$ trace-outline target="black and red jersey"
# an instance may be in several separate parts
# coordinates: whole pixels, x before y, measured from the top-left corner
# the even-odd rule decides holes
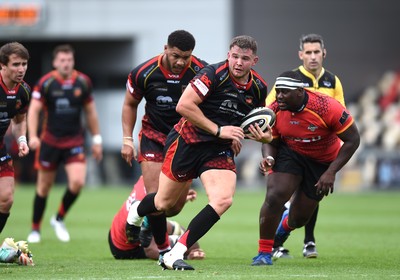
[[[18,114],[23,114],[27,112],[28,107],[30,98],[31,90],[28,84],[25,82],[18,83],[13,89],[8,89],[6,85],[4,84],[3,79],[0,74],[0,138],[0,149],[4,149],[4,137],[10,125],[12,119]]]
[[[265,106],[265,99],[267,95],[267,84],[264,80],[255,70],[251,70],[249,82],[245,85],[240,84],[231,77],[229,73],[229,65],[227,60],[216,64],[208,65],[195,76],[191,82],[192,87],[203,101],[199,106],[205,116],[212,121],[220,126],[228,126],[226,125],[240,126],[242,119],[253,109],[257,107]],[[193,143],[211,141],[225,141],[193,125],[183,117],[176,126],[175,124],[175,129],[180,133],[187,143]]]
[[[162,66],[162,61],[163,53],[151,59],[150,59],[134,68],[129,74],[127,82],[127,86],[133,97],[140,101],[144,97],[146,101],[145,110],[145,114],[142,120],[142,127],[141,132],[150,139],[163,144],[165,143],[166,136],[173,127],[179,120],[181,116],[176,111],[176,105],[184,90],[190,81],[207,63],[192,55],[190,63],[187,66],[179,75],[174,74]]]
[[[42,102],[44,106],[44,111],[45,115],[42,136],[42,140],[57,147],[67,147],[73,145],[82,145],[84,141],[83,134],[83,129],[81,120],[81,116],[83,108],[86,104],[93,101],[92,90],[92,84],[90,78],[81,72],[74,70],[71,78],[67,79],[62,78],[57,71],[53,70],[42,77],[35,86],[33,92],[32,97]]]
[[[354,121],[348,110],[335,99],[324,94],[305,90],[306,98],[306,102],[304,108],[300,112],[284,111],[280,111],[277,102],[273,102],[270,106],[276,113],[276,123],[273,129],[273,138],[279,138],[289,146],[294,151],[309,158],[322,163],[327,163],[331,162],[336,158],[340,148],[341,142],[337,135],[349,128]]]

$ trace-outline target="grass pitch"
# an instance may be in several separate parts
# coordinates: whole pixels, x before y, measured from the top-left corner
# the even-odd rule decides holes
[[[54,187],[49,198],[42,227],[42,243],[30,245],[36,266],[32,267],[25,267],[12,264],[0,264],[0,279],[197,279],[312,279],[400,279],[400,192],[369,192],[352,194],[334,193],[322,201],[316,230],[317,246],[319,254],[318,259],[303,259],[302,252],[303,229],[294,230],[286,244],[294,258],[277,260],[272,267],[250,267],[252,257],[256,255],[258,246],[258,221],[259,209],[265,194],[264,190],[248,192],[239,189],[236,194],[233,206],[199,243],[206,253],[206,261],[188,261],[195,267],[196,271],[163,271],[153,260],[127,261],[118,261],[113,259],[108,248],[107,236],[111,220],[130,192],[129,188],[114,187],[86,188],[70,212],[65,221],[71,236],[71,243],[62,243],[58,241],[49,223],[50,218],[56,211],[61,197],[64,191],[64,187]],[[26,239],[29,232],[34,192],[34,186],[18,186],[15,195],[15,202],[8,222],[1,236],[2,241],[5,237],[13,237],[17,240]],[[176,220],[186,226],[191,219],[208,202],[205,195],[201,189],[197,201],[188,204]]]

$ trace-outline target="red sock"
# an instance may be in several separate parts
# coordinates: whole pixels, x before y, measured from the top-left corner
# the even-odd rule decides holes
[[[293,228],[291,228],[288,224],[288,216],[286,216],[282,222],[282,226],[285,231],[289,232],[293,230],[295,229]]]
[[[259,242],[259,248],[258,252],[271,253],[273,247],[274,241],[272,238],[271,240],[267,239],[260,239]]]

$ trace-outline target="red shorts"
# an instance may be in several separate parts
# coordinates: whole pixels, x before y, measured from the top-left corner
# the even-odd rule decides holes
[[[166,149],[165,158],[162,168],[163,173],[172,180],[180,182],[184,182],[199,177],[204,172],[211,169],[224,169],[236,172],[236,166],[234,160],[234,154],[230,147],[216,143],[205,142],[193,144],[187,144],[181,136],[173,129],[168,136],[165,148]]]
[[[6,155],[6,156],[1,157],[0,162],[0,177],[14,177],[14,171],[13,162],[10,155]]]

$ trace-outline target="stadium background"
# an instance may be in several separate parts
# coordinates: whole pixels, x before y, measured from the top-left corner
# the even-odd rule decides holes
[[[371,188],[400,188],[400,175],[399,135],[393,134],[389,147],[382,139],[384,123],[371,132],[372,124],[379,124],[384,112],[377,110],[379,98],[385,93],[400,65],[400,38],[397,31],[400,2],[393,0],[280,0],[113,0],[0,0],[0,44],[15,40],[22,42],[29,50],[31,55],[26,80],[32,86],[42,74],[51,69],[51,50],[59,43],[70,43],[76,48],[76,68],[88,74],[93,80],[96,103],[100,116],[100,124],[104,140],[105,158],[99,166],[89,159],[88,183],[92,186],[119,184],[130,186],[140,172],[137,164],[130,168],[122,161],[119,154],[122,135],[120,118],[127,74],[137,64],[161,52],[169,33],[177,29],[186,29],[194,35],[197,43],[194,54],[211,63],[225,59],[230,39],[235,35],[247,34],[256,38],[259,44],[260,61],[256,68],[272,87],[277,74],[300,65],[297,55],[299,36],[308,33],[318,33],[324,36],[327,49],[327,59],[324,66],[339,76],[344,86],[346,103],[356,117],[362,134],[362,146],[352,160],[340,174],[337,187],[345,191],[356,191]],[[260,145],[247,141],[238,160],[240,185],[249,188],[256,188],[264,184],[256,168],[260,158]],[[35,173],[32,169],[33,153],[28,158],[15,161],[20,183],[34,183]],[[398,129],[399,121],[398,116],[392,116],[387,126]],[[63,182],[64,176],[61,170],[57,181]],[[394,105],[398,107],[398,100],[394,98]]]

